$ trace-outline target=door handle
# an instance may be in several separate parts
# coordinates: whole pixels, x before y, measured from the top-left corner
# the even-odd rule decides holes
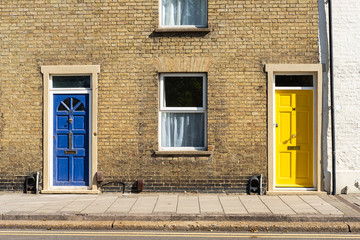
[[[294,134],[293,133],[292,138],[295,138],[297,136]]]
[[[68,149],[72,149],[73,147],[73,134],[71,130],[69,131],[68,140],[68,145],[69,143]]]

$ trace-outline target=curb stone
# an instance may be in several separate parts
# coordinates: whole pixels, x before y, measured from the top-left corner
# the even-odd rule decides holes
[[[0,228],[5,229],[46,229],[50,230],[57,229],[94,230],[150,230],[173,231],[239,231],[262,232],[351,232],[360,232],[360,223],[332,222],[248,222],[246,221],[242,222],[224,221],[226,222],[212,221],[157,221],[153,222],[147,221],[28,221],[18,220],[8,221],[4,220],[0,222]]]
[[[176,221],[180,222],[189,221],[223,221],[236,222],[240,221],[255,222],[355,222],[353,223],[360,222],[360,216],[334,215],[276,215],[263,214],[249,215],[191,215],[145,215],[141,214],[135,215],[136,214],[131,215],[121,214],[117,215],[111,214],[38,214],[1,214],[1,220],[6,221],[16,220],[33,221]]]

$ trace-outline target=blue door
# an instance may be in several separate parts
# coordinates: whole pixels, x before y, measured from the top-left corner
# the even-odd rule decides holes
[[[53,146],[53,186],[89,186],[89,94],[54,94],[53,105],[54,103],[54,110],[53,131],[54,135]]]

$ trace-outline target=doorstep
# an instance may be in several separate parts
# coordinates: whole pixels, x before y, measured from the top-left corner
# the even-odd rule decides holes
[[[310,191],[298,190],[300,191],[296,190],[274,190],[276,191],[272,190],[274,191],[266,191],[266,195],[272,196],[281,195],[327,195],[327,192],[323,191],[314,191],[308,190]]]
[[[44,194],[99,194],[102,192],[99,190],[72,190],[59,189],[55,190],[41,190],[41,193]]]

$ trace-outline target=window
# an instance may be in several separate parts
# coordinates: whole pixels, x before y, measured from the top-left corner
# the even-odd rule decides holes
[[[161,13],[160,19],[161,27],[189,26],[200,27],[207,27],[207,0],[160,0],[161,5],[160,15]]]
[[[160,129],[159,127],[160,150],[205,150],[206,132],[206,74],[162,74],[160,77]]]
[[[53,88],[90,88],[90,76],[52,76]]]
[[[278,74],[280,75],[275,75],[275,86],[278,87],[313,87],[313,75],[287,75],[282,75]]]

